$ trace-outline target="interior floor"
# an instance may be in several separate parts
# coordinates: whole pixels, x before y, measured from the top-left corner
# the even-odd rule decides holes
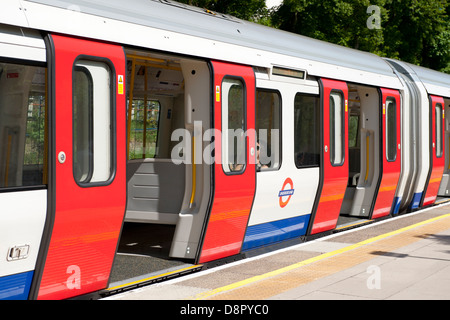
[[[136,280],[163,273],[162,270],[166,271],[175,268],[181,268],[185,266],[192,265],[188,262],[169,258],[169,253],[175,229],[175,225],[144,224],[146,223],[125,223],[123,229],[118,249],[113,266],[110,282],[112,287],[118,282]]]
[[[337,226],[337,228],[347,227],[353,224],[362,222],[367,221],[369,220],[366,218],[354,216],[346,215],[341,214],[338,219]]]

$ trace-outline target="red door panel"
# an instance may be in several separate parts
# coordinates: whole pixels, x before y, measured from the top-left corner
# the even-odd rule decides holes
[[[423,206],[431,205],[435,202],[441,181],[445,166],[444,135],[444,100],[442,97],[430,96],[431,116],[431,124],[430,128],[431,142],[431,146],[430,150],[431,154],[431,175],[430,175],[423,204]],[[439,137],[436,135],[439,131]]]
[[[382,98],[382,159],[382,176],[372,216],[373,219],[389,215],[391,211],[400,174],[401,167],[400,136],[400,96],[398,91],[381,88]]]
[[[52,153],[54,168],[54,180],[49,185],[50,190],[54,190],[53,206],[54,210],[54,218],[50,242],[38,294],[38,299],[63,299],[107,288],[108,281],[124,216],[126,200],[126,156],[125,125],[126,105],[123,87],[125,71],[125,55],[122,47],[114,45],[56,35],[52,35],[55,56],[53,81],[54,89],[54,149]],[[104,133],[111,136],[111,161],[113,170],[107,181],[81,185],[76,183],[74,178],[75,166],[74,137],[73,76],[76,62],[81,59],[103,62],[109,66],[110,74],[109,82],[110,86],[111,108],[110,131]],[[94,81],[92,93],[95,101],[95,95],[98,90]],[[97,126],[99,121],[94,121],[93,125]],[[93,166],[102,167],[94,162],[93,162]],[[93,101],[94,109],[97,102]]]
[[[245,120],[247,135],[245,139],[246,159],[245,167],[239,172],[225,172],[222,163],[226,160],[222,158],[223,152],[222,147],[224,148],[221,137],[215,136],[214,192],[214,196],[208,223],[206,227],[206,232],[200,256],[199,263],[206,262],[237,254],[240,252],[246,229],[255,191],[256,178],[255,165],[256,156],[255,147],[255,81],[253,69],[248,67],[213,61],[212,64],[214,72],[214,128],[218,131],[224,132],[222,114],[222,103],[226,97],[226,87],[225,83],[228,79],[235,80],[244,84],[245,92],[244,96]]]
[[[323,138],[322,153],[323,157],[322,180],[323,187],[322,188],[319,201],[312,225],[311,234],[314,234],[334,229],[336,226],[348,181],[349,171],[347,162],[348,156],[348,88],[345,82],[326,79],[321,79],[323,90],[323,104],[322,108],[323,120]],[[330,106],[331,96],[334,92],[342,96],[342,121],[341,125],[343,129],[342,136],[342,163],[332,163],[333,154],[333,141],[331,141],[331,131],[333,131],[334,122],[331,116]]]

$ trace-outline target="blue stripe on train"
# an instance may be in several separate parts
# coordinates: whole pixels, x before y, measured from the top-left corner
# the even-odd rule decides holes
[[[306,234],[308,223],[310,218],[310,214],[291,218],[261,224],[248,227],[244,239],[242,251],[244,251],[271,244],[282,241],[299,237]]]
[[[395,215],[397,215],[399,212],[401,201],[401,197],[395,197],[394,199],[393,206],[393,210],[392,214]]]
[[[409,206],[409,210],[411,211],[415,209],[419,208],[420,203],[422,196],[422,192],[418,192],[420,193],[415,193],[411,202]]]
[[[27,300],[29,293],[33,276],[34,271],[28,271],[30,272],[21,273],[13,275],[8,276],[0,277],[0,300]]]

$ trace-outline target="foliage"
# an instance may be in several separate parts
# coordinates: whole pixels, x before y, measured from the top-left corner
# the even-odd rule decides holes
[[[179,2],[202,8],[209,9],[209,10],[231,15],[238,18],[245,20],[257,22],[261,16],[267,16],[267,9],[265,4],[265,0],[248,0],[244,1],[240,0],[177,0]]]
[[[395,58],[434,69],[450,73],[450,0],[324,0],[320,1],[312,0],[284,0],[281,5],[270,10],[266,7],[264,0],[249,0],[245,1],[235,0],[178,0],[184,3],[235,16],[239,18],[256,22],[299,34],[349,47],[374,53],[384,57]],[[376,5],[380,10],[380,28],[369,28],[367,22],[372,13],[367,10],[370,5]]]
[[[429,1],[421,0],[326,0],[319,2],[311,0],[284,0],[278,11],[274,13],[273,18],[274,25],[279,28],[353,48],[371,52],[383,56],[402,60],[434,69],[443,70],[450,64],[450,37],[449,6],[448,0],[433,0]],[[380,7],[380,29],[368,28],[366,23],[370,15],[366,10],[371,4]]]

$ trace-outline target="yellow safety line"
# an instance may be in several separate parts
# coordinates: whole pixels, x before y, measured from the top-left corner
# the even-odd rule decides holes
[[[120,285],[113,287],[107,288],[106,290],[108,291],[112,291],[123,288],[131,286],[145,282],[155,279],[182,272],[196,268],[203,266],[201,265],[195,265],[169,272],[150,277],[138,280]]]
[[[440,216],[403,228],[381,235],[362,241],[353,245],[330,252],[299,262],[289,266],[247,279],[209,291],[197,294],[189,299],[191,300],[199,300],[206,299],[220,293],[232,290],[250,284],[294,270],[303,266],[328,258],[363,246],[400,233],[431,223],[444,218],[450,217],[450,214]]]

